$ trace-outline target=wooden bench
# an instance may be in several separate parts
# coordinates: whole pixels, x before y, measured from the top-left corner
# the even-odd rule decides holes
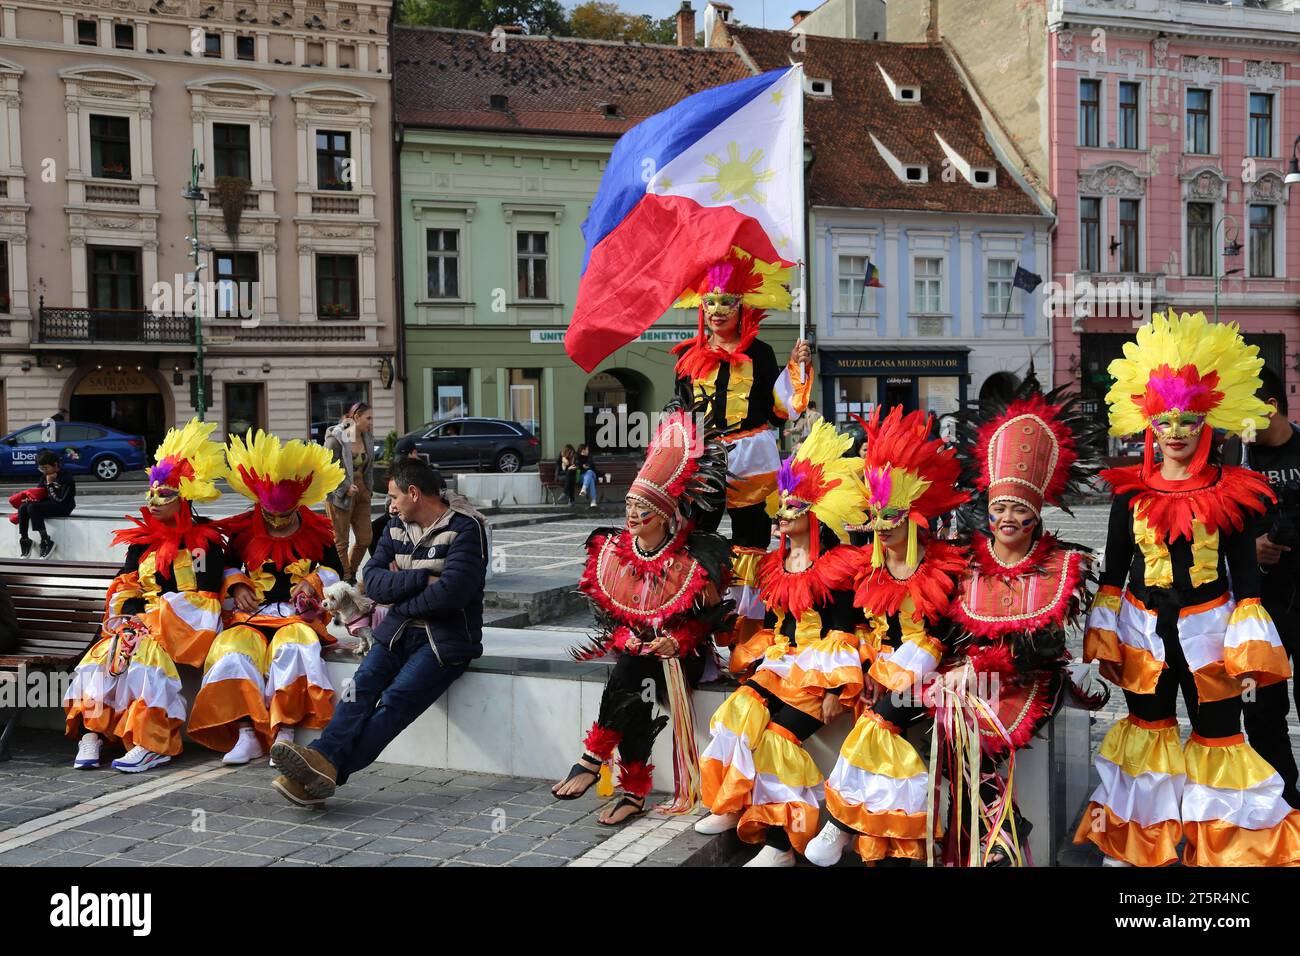
[[[598,499],[615,497],[610,492],[616,487],[621,487],[625,490],[635,479],[644,462],[644,458],[620,457],[618,458],[594,459],[594,469],[597,473]],[[611,486],[602,492],[599,485]],[[618,495],[618,500],[622,499],[623,495]]]
[[[13,602],[20,630],[19,644],[12,652],[0,656],[0,683],[18,683],[24,673],[36,670],[55,672],[70,670],[77,663],[97,637],[102,619],[106,590],[119,569],[117,564],[78,562],[43,562],[15,559],[0,559],[0,576]],[[0,734],[0,761],[9,759],[9,741],[20,719],[24,687],[14,686],[16,705]]]
[[[557,479],[557,461],[539,461],[538,468],[540,485],[548,504],[557,504],[560,496],[564,494],[564,483]]]

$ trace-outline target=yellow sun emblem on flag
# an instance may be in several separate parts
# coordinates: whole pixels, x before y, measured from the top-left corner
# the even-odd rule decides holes
[[[773,179],[776,175],[771,169],[759,171],[755,167],[764,160],[765,152],[760,148],[754,148],[745,160],[740,159],[740,145],[733,141],[728,144],[726,161],[714,154],[705,155],[704,163],[716,170],[716,175],[702,177],[700,182],[716,183],[718,187],[711,197],[714,201],[734,200],[741,201],[750,198],[761,204],[766,203],[766,194],[759,188],[759,184]]]

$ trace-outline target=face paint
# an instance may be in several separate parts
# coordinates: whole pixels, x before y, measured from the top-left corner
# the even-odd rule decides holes
[[[1166,439],[1182,439],[1189,438],[1199,433],[1205,423],[1205,415],[1192,412],[1185,412],[1178,409],[1172,409],[1154,416],[1151,420],[1151,425],[1157,436]]]
[[[1031,530],[1037,522],[1037,517],[1032,516],[1020,522],[1023,530]]]

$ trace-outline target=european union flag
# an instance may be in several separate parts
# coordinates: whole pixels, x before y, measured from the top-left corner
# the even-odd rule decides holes
[[[1040,276],[1022,268],[1018,264],[1013,281],[1013,287],[1019,288],[1031,294],[1043,281]]]

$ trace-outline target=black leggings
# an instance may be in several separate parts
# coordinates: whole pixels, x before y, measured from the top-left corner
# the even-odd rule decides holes
[[[656,732],[654,728],[653,703],[655,699],[664,700],[667,694],[663,660],[657,656],[620,654],[612,669],[603,693],[597,723],[604,727],[622,731],[622,737],[618,746],[620,758],[627,763],[649,761]],[[682,658],[683,673],[689,685],[694,687],[702,674],[705,662],[703,655],[693,654]]]
[[[1290,681],[1282,681],[1256,689],[1254,700],[1243,699],[1245,729],[1250,745],[1277,771],[1284,781],[1284,797],[1291,806],[1300,808],[1300,790],[1297,786],[1300,776],[1288,731],[1287,718],[1290,705],[1290,694],[1294,693],[1298,713],[1300,713],[1300,679]],[[1286,608],[1266,606],[1294,665],[1298,658],[1297,649],[1300,644],[1300,617]]]
[[[789,705],[763,687],[751,681],[746,681],[744,685],[761,695],[769,711],[769,722],[789,731],[802,743],[824,726],[820,719],[814,717],[795,707]],[[765,833],[764,845],[787,851],[792,849],[789,837],[784,828],[780,826],[768,826]]]
[[[27,539],[29,525],[43,540],[47,538],[45,520],[51,518],[67,517],[73,512],[73,503],[47,500],[22,503],[18,509],[20,539]]]

